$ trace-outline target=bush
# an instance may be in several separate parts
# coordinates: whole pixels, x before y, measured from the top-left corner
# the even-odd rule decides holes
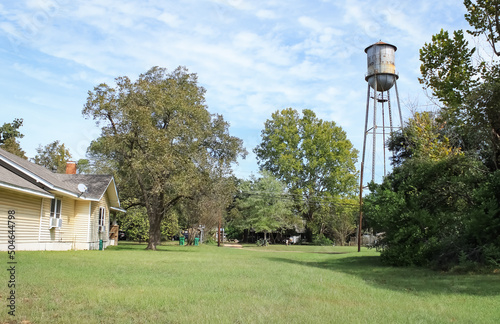
[[[128,240],[142,242],[149,240],[149,222],[144,208],[138,207],[129,209],[120,222],[120,227],[125,233]]]
[[[217,240],[213,237],[209,236],[204,243],[204,244],[211,245],[216,245],[218,244]]]
[[[398,266],[427,266],[443,270],[469,271],[478,265],[489,266],[497,266],[500,262],[500,170],[489,174],[478,160],[466,156],[451,156],[437,161],[413,159],[394,169],[392,174],[386,177],[381,185],[370,184],[371,193],[364,200],[365,227],[372,227],[378,232],[385,232],[384,237],[378,244],[384,246],[381,256],[385,263]]]
[[[324,246],[333,245],[333,241],[326,237],[322,233],[318,235],[314,235],[312,243],[313,245]]]
[[[265,239],[259,239],[258,241],[257,239],[256,245],[259,246],[267,246],[269,245],[269,241]]]

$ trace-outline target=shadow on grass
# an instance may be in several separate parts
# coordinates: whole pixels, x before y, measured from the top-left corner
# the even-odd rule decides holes
[[[490,275],[461,275],[436,272],[428,269],[411,267],[407,268],[392,267],[383,265],[378,256],[336,256],[331,259],[320,262],[310,262],[278,257],[268,257],[270,261],[313,267],[349,274],[360,278],[368,284],[378,288],[387,289],[418,295],[422,293],[443,294],[462,294],[482,296],[495,296],[500,295],[500,276],[492,274]]]
[[[165,245],[161,245],[157,246],[157,251],[147,250],[146,251],[147,243],[132,242],[124,241],[120,241],[117,246],[108,246],[105,250],[114,251],[141,251],[164,252],[196,252],[193,246],[185,246]]]

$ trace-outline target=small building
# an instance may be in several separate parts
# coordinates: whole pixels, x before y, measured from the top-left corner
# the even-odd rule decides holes
[[[110,214],[116,212],[125,212],[121,207],[114,178],[109,175],[92,175],[76,174],[76,162],[68,162],[66,174],[60,174],[54,173],[47,169],[0,149],[0,229],[0,250],[88,250],[105,248],[110,244],[109,233],[111,219]]]

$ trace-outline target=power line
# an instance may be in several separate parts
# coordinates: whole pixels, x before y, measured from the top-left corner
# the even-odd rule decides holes
[[[261,191],[239,191],[242,193],[247,195],[260,197],[267,198],[272,198],[285,201],[296,201],[295,197],[296,198],[300,198],[304,201],[312,202],[324,206],[350,206],[357,207],[358,205],[357,203],[343,202],[339,202],[338,199],[318,196],[311,197],[307,198],[302,195],[298,194],[288,193],[280,193]]]

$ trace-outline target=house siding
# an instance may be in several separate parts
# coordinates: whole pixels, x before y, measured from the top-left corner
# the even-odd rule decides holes
[[[109,244],[109,218],[110,220],[109,199],[107,193],[103,195],[103,196],[99,202],[92,202],[91,208],[90,231],[90,249],[99,249],[99,244],[100,240],[103,240],[103,248],[106,248]],[[106,227],[106,232],[99,232],[98,228],[99,216],[99,208],[104,207],[106,211],[106,217],[105,221]]]
[[[41,219],[39,219],[39,236],[40,250],[66,250],[73,249],[74,237],[75,208],[75,202],[72,198],[56,196],[56,198],[61,199],[61,210],[62,228],[50,228],[50,219],[51,203],[52,199],[48,198],[44,198],[39,213],[41,215]]]
[[[75,201],[75,217],[73,221],[73,229],[74,235],[73,239],[76,245],[75,249],[89,249],[89,211],[90,213],[89,207],[92,203],[89,201]]]
[[[103,240],[103,249],[109,245],[110,201],[107,192],[99,202],[93,201],[75,200],[68,197],[55,196],[61,200],[61,208],[62,228],[50,228],[50,219],[51,199],[0,188],[0,229],[0,250],[4,251],[8,250],[8,210],[15,210],[15,242],[16,250],[76,250],[99,249],[99,241]],[[98,232],[99,207],[104,207],[106,211],[106,232]]]
[[[15,210],[15,243],[16,249],[22,249],[24,245],[36,244],[38,241],[38,232],[40,216],[40,210],[41,202],[43,198],[14,191],[7,190],[0,188],[0,230],[0,249],[5,251],[8,247],[8,210]]]

